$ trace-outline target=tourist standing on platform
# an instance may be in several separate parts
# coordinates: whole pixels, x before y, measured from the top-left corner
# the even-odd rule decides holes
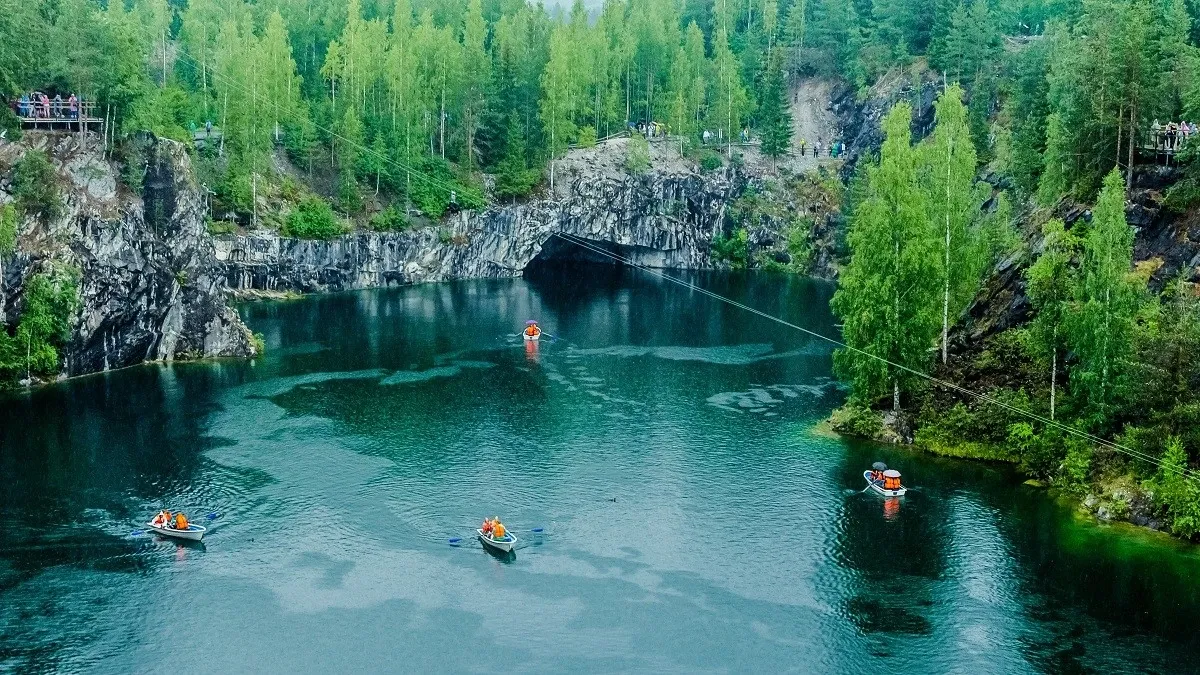
[[[71,119],[79,119],[79,101],[77,97],[74,93],[70,93],[67,103],[69,115]]]
[[[62,118],[62,109],[63,100],[60,94],[57,94],[52,101],[52,116],[55,118]]]

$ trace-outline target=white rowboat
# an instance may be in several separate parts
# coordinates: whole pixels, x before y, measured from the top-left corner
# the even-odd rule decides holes
[[[880,495],[888,497],[898,497],[903,496],[907,493],[907,488],[903,486],[893,490],[884,488],[882,481],[873,481],[871,478],[871,470],[863,471],[863,477],[868,483],[869,488]],[[895,472],[897,479],[900,473]],[[888,470],[888,472],[894,472],[894,470]]]
[[[478,536],[484,545],[506,553],[511,551],[517,542],[516,536],[507,531],[503,539],[497,539],[484,533],[482,529],[477,529]]]
[[[186,530],[181,530],[169,527],[159,526],[151,522],[146,524],[146,527],[152,531],[161,535],[192,541],[200,541],[206,532],[206,527],[199,525],[190,522]]]

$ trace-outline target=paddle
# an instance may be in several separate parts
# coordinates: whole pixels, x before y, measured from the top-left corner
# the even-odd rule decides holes
[[[465,540],[461,537],[454,537],[448,539],[448,543],[452,546],[459,544]],[[544,528],[542,527],[531,528],[530,532],[539,534],[544,532]]]

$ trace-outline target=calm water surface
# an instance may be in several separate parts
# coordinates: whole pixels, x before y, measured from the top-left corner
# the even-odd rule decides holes
[[[259,360],[139,368],[82,379],[0,401],[0,671],[129,673],[541,671],[746,672],[1180,672],[1195,669],[1200,621],[1200,554],[1166,539],[1080,521],[1005,469],[842,441],[817,426],[845,394],[831,380],[829,347],[672,285],[620,270],[583,268],[515,281],[442,284],[243,306],[248,325],[266,335],[270,352]],[[698,282],[807,327],[833,332],[828,284],[779,277],[710,275]],[[216,515],[203,545],[186,546],[131,532],[163,506]],[[511,559],[492,557],[467,537],[484,515],[500,514],[523,542]],[[863,468],[879,458],[902,469],[912,492],[900,503],[861,493]],[[559,339],[528,346],[513,335],[532,316]]]

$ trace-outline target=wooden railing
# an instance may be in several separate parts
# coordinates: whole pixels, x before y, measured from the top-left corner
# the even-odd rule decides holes
[[[52,127],[56,125],[82,125],[103,123],[103,119],[95,116],[96,103],[92,101],[77,101],[73,104],[66,100],[45,102],[32,100],[24,101],[19,100],[14,104],[13,108],[25,126],[36,127],[43,126]]]

